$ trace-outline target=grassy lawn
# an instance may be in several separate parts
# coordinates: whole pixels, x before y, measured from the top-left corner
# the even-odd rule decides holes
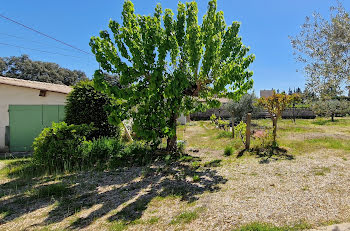
[[[95,171],[53,175],[47,175],[33,168],[30,163],[30,158],[0,160],[0,230],[70,230],[74,229],[97,230],[264,230],[301,230],[350,221],[350,171],[349,167],[350,155],[350,118],[337,118],[336,123],[326,119],[306,120],[297,120],[295,124],[290,120],[281,120],[278,124],[278,142],[282,152],[261,155],[254,152],[242,152],[243,144],[239,138],[231,139],[231,132],[219,130],[207,121],[197,121],[184,126],[179,126],[178,133],[179,139],[186,140],[188,156],[184,156],[179,162],[169,164],[158,162],[149,166],[117,169],[113,171]],[[266,129],[271,127],[272,121],[268,120],[253,120],[253,129]],[[230,156],[224,156],[225,147],[232,147],[234,153]],[[253,139],[252,146],[257,141]]]

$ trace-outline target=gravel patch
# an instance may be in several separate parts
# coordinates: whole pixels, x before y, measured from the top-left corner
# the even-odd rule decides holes
[[[123,219],[128,223],[133,222],[128,226],[128,230],[230,230],[241,225],[257,221],[271,223],[277,225],[293,225],[304,222],[317,227],[329,221],[345,222],[350,220],[350,174],[349,161],[341,156],[350,158],[350,154],[339,151],[325,150],[316,152],[301,156],[297,156],[291,160],[273,160],[262,165],[261,159],[251,156],[238,159],[234,156],[224,157],[221,151],[201,150],[193,149],[190,154],[201,158],[201,167],[206,161],[223,160],[218,167],[191,169],[191,162],[187,163],[188,167],[180,166],[174,166],[156,165],[149,168],[136,168],[122,169],[116,172],[90,173],[76,175],[72,178],[59,179],[70,183],[74,194],[67,203],[58,203],[50,197],[43,201],[33,199],[26,204],[17,205],[10,201],[0,200],[0,207],[12,206],[14,214],[9,216],[9,220],[0,220],[0,230],[15,230],[17,226],[27,230],[34,230],[49,224],[51,228],[89,230],[107,230],[112,223]],[[196,212],[195,218],[188,223],[171,223],[182,212]],[[196,173],[200,179],[197,183],[191,178]],[[74,212],[70,212],[75,208],[81,208]]]

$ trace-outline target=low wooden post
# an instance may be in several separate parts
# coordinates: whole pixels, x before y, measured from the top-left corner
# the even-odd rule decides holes
[[[250,147],[250,143],[251,129],[251,113],[248,113],[246,119],[247,119],[246,126],[246,147],[245,147],[247,151]]]

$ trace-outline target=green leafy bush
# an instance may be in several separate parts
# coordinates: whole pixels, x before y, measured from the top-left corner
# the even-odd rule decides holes
[[[83,124],[89,124],[93,123],[93,127],[98,128],[92,132],[89,139],[103,137],[114,137],[119,136],[120,132],[119,126],[110,124],[108,120],[108,114],[106,110],[111,104],[111,99],[106,95],[100,92],[96,91],[91,81],[83,81],[75,85],[72,92],[68,95],[67,99],[67,103],[65,108],[66,112],[66,116],[65,121],[68,124],[74,124],[78,125]]]
[[[228,121],[223,121],[225,120],[218,119],[217,124],[220,130],[221,129],[222,129],[226,131],[227,129],[228,131],[229,123]]]
[[[215,114],[213,114],[210,116],[210,120],[212,124],[216,124],[217,120],[217,118]]]
[[[124,147],[122,144],[119,139],[112,138],[108,137],[102,137],[100,138],[95,140],[89,141],[84,141],[82,147],[82,153],[84,161],[84,167],[98,167],[96,168],[102,169],[106,168],[107,164],[113,156],[117,153],[121,152],[121,149],[122,151]]]
[[[90,136],[93,130],[93,126],[84,124],[82,125],[69,125],[64,122],[59,123],[53,123],[51,127],[44,129],[41,133],[34,141],[33,146],[34,150],[33,157],[34,161],[50,171],[60,171],[81,168],[83,163],[82,148],[82,144],[86,141],[86,137]]]
[[[141,166],[150,163],[155,157],[153,154],[152,150],[148,144],[144,142],[140,141],[135,141],[125,146],[118,152],[114,152],[108,164],[110,168],[129,166]]]
[[[50,172],[72,171],[93,168],[101,169],[130,166],[141,166],[151,162],[157,156],[154,156],[152,150],[148,144],[138,141],[125,145],[118,139],[109,137],[101,137],[97,139],[87,140],[86,137],[95,129],[90,125],[68,125],[64,122],[60,123],[53,123],[52,127],[44,129],[40,135],[35,140],[33,144],[34,148],[33,159],[36,164]]]
[[[238,134],[241,140],[244,145],[246,144],[246,126],[247,128],[246,122],[245,124],[242,120],[234,129],[235,129],[235,133]]]

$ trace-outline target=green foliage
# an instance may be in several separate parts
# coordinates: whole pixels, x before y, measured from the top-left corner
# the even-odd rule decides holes
[[[217,122],[217,116],[214,114],[213,114],[210,116],[210,120],[212,124],[216,124]]]
[[[233,148],[231,146],[227,146],[226,148],[225,146],[224,155],[227,156],[231,156],[233,153]]]
[[[306,88],[308,92],[322,98],[326,96],[331,97],[337,96],[341,94],[348,83],[350,68],[348,54],[350,49],[348,35],[349,34],[350,20],[349,14],[338,0],[338,5],[331,7],[330,15],[325,17],[318,13],[313,13],[312,17],[306,17],[306,21],[301,27],[300,34],[290,39],[294,49],[297,60],[303,64],[304,69],[303,71],[307,77],[307,81]]]
[[[180,140],[178,140],[177,143],[177,150],[180,154],[184,154],[185,153],[186,145],[186,141]]]
[[[262,107],[266,109],[269,113],[271,117],[271,118],[275,116],[277,119],[281,118],[282,114],[282,113],[285,109],[291,105],[292,101],[296,99],[297,97],[293,95],[287,95],[283,93],[279,94],[274,91],[272,96],[268,97],[262,97],[257,101],[257,105]]]
[[[35,162],[51,172],[56,171],[61,171],[73,169],[78,169],[82,167],[83,159],[81,148],[83,143],[86,141],[86,137],[90,135],[93,130],[92,125],[69,125],[64,122],[60,123],[53,123],[52,127],[46,128],[42,131],[38,137],[34,139],[33,146],[34,150],[33,157]]]
[[[176,119],[182,113],[203,110],[209,107],[216,107],[220,105],[215,97],[239,97],[252,87],[253,83],[251,77],[253,73],[247,69],[255,57],[248,54],[249,48],[244,46],[238,35],[240,24],[234,21],[228,28],[224,20],[223,12],[217,10],[217,0],[209,1],[207,13],[204,15],[202,25],[198,24],[198,10],[196,2],[183,3],[179,2],[176,17],[170,9],[162,10],[160,4],[157,5],[153,15],[136,15],[134,9],[134,5],[130,0],[126,0],[123,7],[122,18],[122,24],[112,20],[109,23],[109,30],[101,31],[99,37],[92,37],[90,43],[93,52],[102,69],[106,72],[120,76],[120,86],[113,86],[103,78],[103,72],[99,70],[95,72],[94,81],[101,91],[116,98],[111,116],[111,120],[119,122],[131,117],[135,120],[133,129],[139,137],[157,144],[161,138],[168,138],[168,148],[172,149],[176,142]]]
[[[218,119],[217,122],[217,126],[221,129],[225,130],[226,131],[227,130],[229,126],[229,122],[227,121],[223,121],[225,120]]]
[[[58,64],[48,62],[36,61],[31,60],[27,55],[23,55],[19,57],[14,56],[10,57],[0,58],[0,76],[35,81],[67,85],[71,86],[77,83],[82,80],[88,80],[84,72],[76,70],[72,71],[68,69],[60,67]]]
[[[196,175],[194,175],[193,178],[193,182],[199,182],[200,180],[200,176]]]
[[[242,120],[236,127],[235,125],[235,134],[238,134],[243,144],[245,145],[246,141],[246,126],[247,128],[246,122],[245,124]]]
[[[191,222],[199,217],[199,215],[197,211],[185,211],[177,216],[172,220],[170,224],[179,224],[184,223],[186,224]]]
[[[114,152],[110,159],[108,164],[109,168],[123,167],[128,166],[142,166],[149,163],[155,159],[157,157],[153,155],[153,152],[151,148],[144,142],[138,141],[133,141],[135,142],[129,144],[125,146],[120,150]]]
[[[287,226],[279,227],[271,224],[265,223],[261,223],[256,222],[248,224],[247,224],[237,229],[234,229],[234,231],[295,231],[307,229],[309,229],[312,227],[308,224],[304,223],[298,224],[294,226]]]
[[[335,116],[343,116],[350,112],[350,104],[348,101],[344,100],[337,100],[333,99],[335,100],[318,100],[314,102],[313,102],[311,107],[314,113],[319,116],[326,117],[331,117],[333,122]]]
[[[299,99],[299,95],[294,94],[292,95],[287,95],[284,93],[280,94],[276,94],[275,90],[272,96],[268,97],[262,97],[258,100],[257,105],[258,105],[265,108],[269,113],[271,117],[273,124],[273,141],[276,146],[277,128],[277,122],[282,116],[282,112],[294,102],[295,102]]]
[[[99,168],[100,169],[104,169],[111,158],[115,156],[116,153],[120,153],[123,149],[124,147],[118,139],[105,137],[101,137],[101,138],[95,140],[89,141],[85,141],[82,145],[82,153],[84,162],[83,165],[85,167],[90,167],[95,166]]]
[[[250,113],[255,114],[260,111],[259,107],[255,105],[256,103],[257,98],[256,98],[255,94],[246,94],[241,97],[239,101],[231,101],[227,104],[226,108],[231,114],[234,118],[234,119],[233,123],[243,121],[245,120],[247,113]]]
[[[120,129],[118,125],[111,125],[108,120],[108,114],[106,111],[107,108],[111,106],[111,99],[107,95],[100,92],[96,91],[91,81],[83,81],[75,85],[72,92],[68,95],[67,99],[67,103],[65,108],[66,112],[66,116],[65,121],[68,124],[74,124],[78,125],[83,124],[89,124],[93,123],[93,125],[96,129],[92,132],[90,137],[88,139],[103,137],[118,137],[120,133]]]
[[[119,139],[105,137],[101,137],[97,139],[89,140],[86,139],[94,128],[90,125],[68,125],[64,122],[60,123],[53,123],[52,127],[44,129],[42,133],[36,138],[33,145],[34,149],[33,157],[34,163],[39,165],[43,169],[53,172],[70,171],[93,168],[102,169],[129,166],[141,166],[151,162],[155,157],[151,149],[146,143],[137,141],[126,145],[122,144]]]
[[[40,198],[51,197],[62,197],[68,195],[69,195],[70,191],[71,191],[66,183],[57,183],[55,184],[51,184],[47,185],[37,188],[33,189],[30,193],[30,195]]]

